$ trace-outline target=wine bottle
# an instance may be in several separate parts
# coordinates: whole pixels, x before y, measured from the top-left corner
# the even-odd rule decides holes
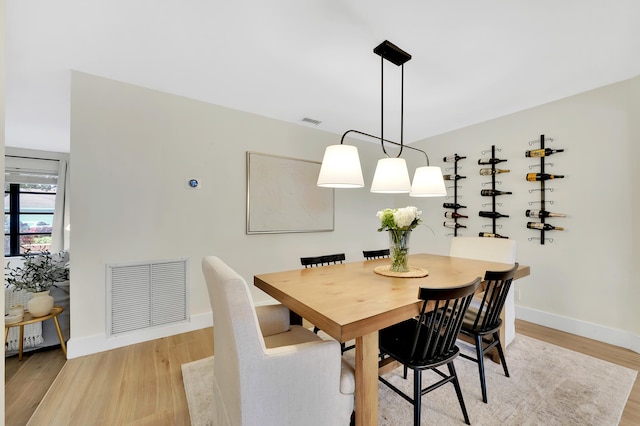
[[[485,168],[481,168],[479,172],[480,175],[493,175],[503,173],[508,173],[511,171],[508,169],[499,169]]]
[[[526,210],[525,216],[529,217],[536,218],[559,217],[566,217],[566,214],[549,212],[544,210]]]
[[[452,219],[461,218],[468,218],[468,216],[460,214],[456,212],[447,211],[444,213],[444,217],[447,218],[454,218]]]
[[[554,179],[564,178],[564,175],[558,175],[542,173],[528,173],[526,176],[526,180],[529,181],[541,181],[545,180]]]
[[[564,228],[562,227],[557,227],[547,223],[533,222],[528,222],[527,224],[527,228],[533,229],[546,230],[544,231],[555,230],[564,230]]]
[[[466,159],[468,157],[464,156],[460,156],[456,154],[457,155],[452,156],[448,156],[443,158],[443,161],[446,162],[455,162],[462,159]]]
[[[564,152],[564,149],[556,149],[547,148],[543,149],[539,149],[526,151],[525,154],[526,157],[542,157],[551,155],[555,153],[562,152]]]
[[[499,238],[508,239],[508,237],[500,235],[501,234],[483,232],[479,232],[479,237],[494,238]]]
[[[466,228],[466,226],[455,222],[445,222],[447,221],[443,222],[443,226],[450,228],[456,229],[459,228]]]
[[[479,216],[481,217],[494,218],[509,217],[509,215],[505,215],[498,212],[492,211],[479,211]]]
[[[443,203],[443,207],[445,208],[458,209],[462,208],[466,208],[468,206],[461,205],[457,203]]]
[[[498,163],[507,161],[506,159],[490,158],[486,158],[482,159],[479,159],[478,162],[479,165],[483,165],[498,164]]]
[[[508,195],[513,193],[509,191],[502,191],[490,189],[483,189],[481,191],[481,196]]]
[[[466,176],[456,175],[447,174],[443,175],[443,180],[455,180],[455,181],[466,178]]]

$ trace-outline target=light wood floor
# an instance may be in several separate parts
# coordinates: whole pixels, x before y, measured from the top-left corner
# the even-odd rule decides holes
[[[59,347],[36,353],[25,352],[22,361],[18,361],[17,355],[5,359],[5,425],[25,425],[45,395],[50,386],[66,362],[66,358]]]
[[[29,422],[32,425],[189,425],[189,417],[181,376],[181,364],[209,356],[213,351],[213,331],[209,328],[66,361],[60,374]],[[27,424],[29,417],[36,407],[32,399],[36,399],[47,391],[51,383],[53,374],[61,364],[53,351],[25,356],[21,365],[12,365],[12,358],[6,361],[6,426],[19,426]],[[640,354],[627,350],[521,321],[516,321],[516,329],[518,333],[609,361],[636,370],[640,370]],[[640,424],[640,380],[637,378],[625,408],[620,425],[627,426]],[[32,363],[34,372],[30,372],[27,363]],[[42,378],[41,384],[37,384],[36,378]]]

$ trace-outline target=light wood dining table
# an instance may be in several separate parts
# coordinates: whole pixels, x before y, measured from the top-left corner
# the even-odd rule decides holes
[[[390,259],[349,262],[341,264],[254,275],[254,285],[341,343],[355,339],[355,377],[356,381],[355,400],[356,425],[374,426],[378,424],[378,331],[382,329],[417,315],[419,307],[418,287],[438,288],[459,286],[484,275],[486,270],[506,270],[513,266],[508,264],[428,254],[414,254],[409,257],[408,266],[428,270],[428,275],[420,278],[388,277],[374,272],[375,267],[388,264]],[[530,275],[530,267],[521,264],[516,273],[515,279]]]

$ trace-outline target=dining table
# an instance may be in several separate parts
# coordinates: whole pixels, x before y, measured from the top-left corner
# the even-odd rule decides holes
[[[378,331],[418,315],[419,309],[418,289],[422,287],[431,288],[443,288],[460,286],[484,275],[487,270],[509,270],[513,265],[501,263],[423,253],[409,255],[408,265],[412,271],[419,271],[408,276],[390,276],[386,272],[390,259],[365,260],[325,266],[259,274],[254,276],[254,285],[339,342],[355,341],[355,424],[361,426],[374,426],[378,424],[378,382],[379,366]],[[520,264],[514,279],[522,278],[530,274],[530,267]]]

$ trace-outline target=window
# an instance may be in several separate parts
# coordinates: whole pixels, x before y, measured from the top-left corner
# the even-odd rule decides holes
[[[58,161],[5,156],[5,161],[4,240],[4,247],[5,257],[18,256],[28,249],[35,253],[45,250],[51,251],[51,245],[54,222],[54,213],[56,206],[56,196],[58,188]]]
[[[57,185],[45,184],[19,184],[11,183],[5,185],[5,256],[17,256],[22,254],[27,247],[33,252],[39,252],[45,249],[50,252],[53,218]]]

